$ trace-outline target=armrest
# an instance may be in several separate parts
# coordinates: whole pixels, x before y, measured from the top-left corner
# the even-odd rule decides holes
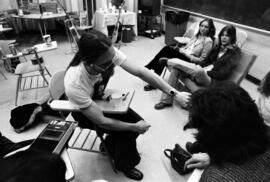
[[[188,182],[199,182],[202,174],[204,170],[202,169],[196,169],[198,168],[194,169],[194,170],[187,181]]]
[[[187,44],[190,40],[190,38],[186,37],[174,37],[174,40],[181,44]]]
[[[79,108],[74,107],[68,100],[52,100],[52,101],[48,103],[50,105],[51,109],[59,111],[79,111]]]

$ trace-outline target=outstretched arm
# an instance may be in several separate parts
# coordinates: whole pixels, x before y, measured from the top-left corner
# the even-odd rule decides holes
[[[186,92],[181,92],[177,91],[171,86],[161,78],[161,77],[147,69],[145,67],[139,66],[127,60],[120,65],[125,71],[126,71],[133,75],[138,77],[148,83],[157,88],[158,88],[165,93],[170,94],[171,90],[175,92],[175,100],[181,104],[182,106],[186,106],[189,101],[190,97],[190,93]]]

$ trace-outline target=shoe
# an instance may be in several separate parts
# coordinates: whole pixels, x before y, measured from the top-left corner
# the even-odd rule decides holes
[[[186,145],[186,150],[190,153],[192,154],[201,152],[199,143],[197,142],[191,143],[193,142],[187,142]]]
[[[135,168],[132,169],[128,171],[123,171],[123,172],[125,175],[127,177],[134,180],[138,180],[138,181],[143,179],[143,175],[142,172]]]
[[[144,86],[144,90],[146,91],[150,91],[155,89],[157,88],[155,88],[151,85],[147,84],[149,85]]]
[[[172,105],[172,103],[168,103],[160,102],[153,107],[157,110],[165,109],[163,108],[167,107],[171,107]]]
[[[159,60],[159,64],[165,66],[166,67],[167,66],[168,58],[164,57],[161,57]]]

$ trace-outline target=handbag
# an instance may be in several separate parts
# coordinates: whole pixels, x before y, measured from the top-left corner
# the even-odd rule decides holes
[[[175,171],[179,173],[181,175],[186,174],[192,171],[194,169],[189,169],[185,168],[185,162],[189,159],[191,158],[191,154],[190,154],[187,152],[182,148],[181,148],[179,144],[175,144],[175,145],[174,149],[165,149],[164,152],[165,156],[170,159],[171,163],[171,165]]]

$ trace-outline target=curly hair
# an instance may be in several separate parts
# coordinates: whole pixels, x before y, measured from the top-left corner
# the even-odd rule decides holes
[[[216,29],[214,25],[213,20],[211,19],[205,18],[207,19],[203,19],[199,24],[200,27],[203,22],[207,22],[209,27],[209,32],[208,30],[207,36],[208,36],[213,40],[214,40],[215,32],[216,34]],[[200,29],[199,29],[196,35],[197,38],[200,34]]]
[[[266,151],[269,146],[269,141],[267,135],[267,128],[260,115],[255,103],[246,91],[232,82],[222,82],[222,83],[199,90],[192,95],[191,103],[192,107],[190,108],[189,121],[183,129],[191,128],[195,128],[199,131],[195,136],[198,142],[211,157],[211,162],[217,164],[221,164],[225,162],[231,162],[236,164],[244,162],[253,157]]]
[[[264,77],[260,84],[259,88],[258,89],[259,92],[265,96],[268,97],[270,96],[270,70]]]

